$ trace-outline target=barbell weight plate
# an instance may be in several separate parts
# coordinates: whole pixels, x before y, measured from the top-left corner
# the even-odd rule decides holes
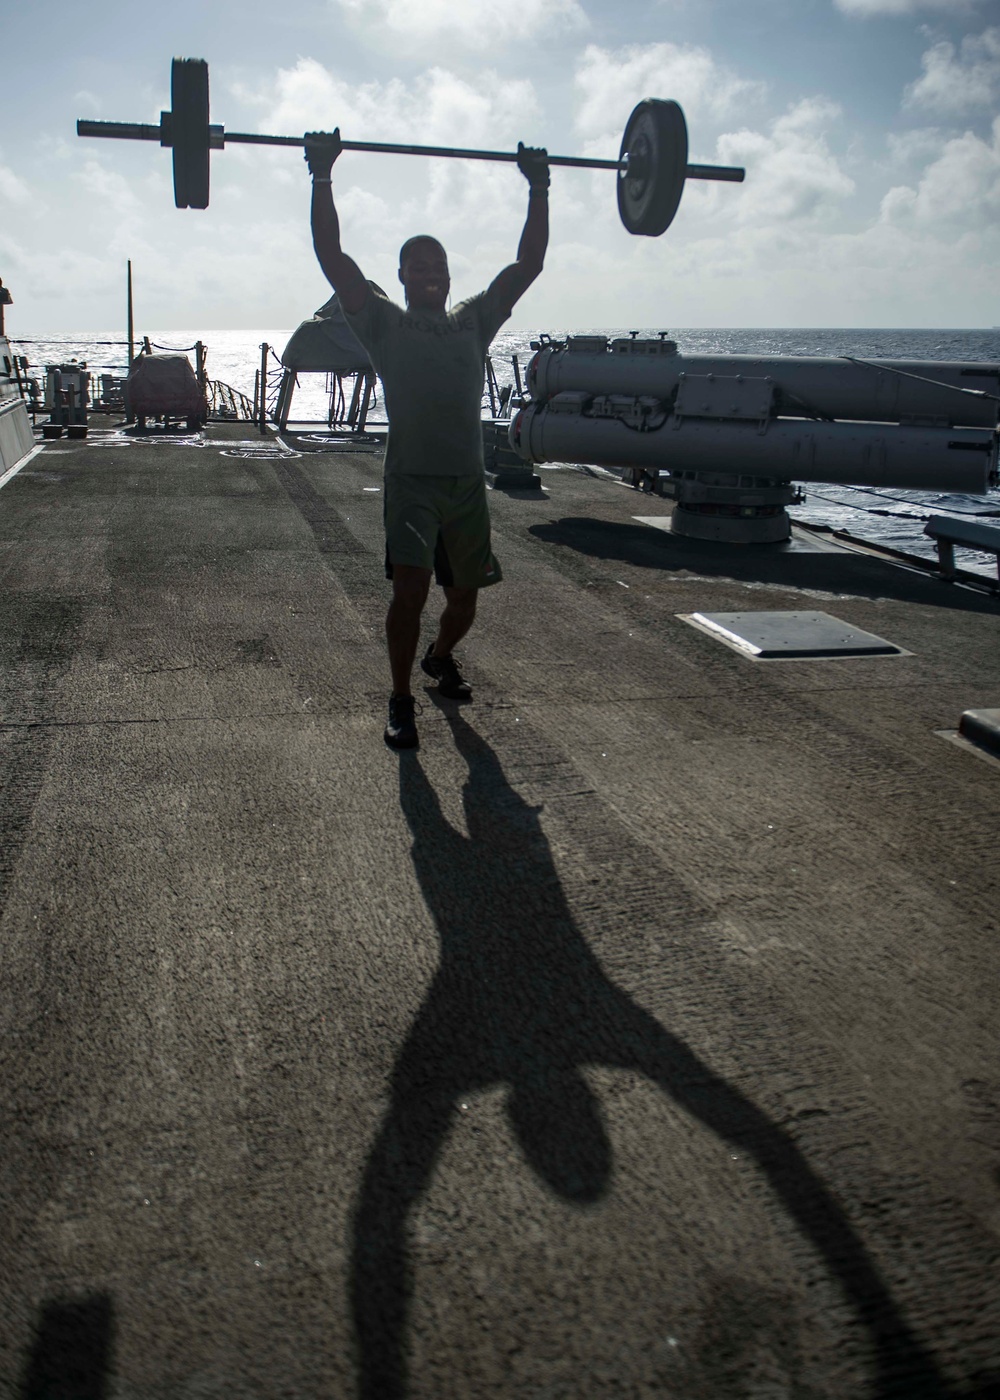
[[[171,133],[175,205],[179,208],[207,208],[209,200],[209,156],[210,146],[208,64],[205,60],[174,58],[171,70]]]
[[[619,174],[617,185],[618,206],[622,223],[629,232],[637,235],[658,236],[664,232],[675,216],[683,191],[687,168],[688,142],[685,118],[679,105],[671,100],[647,99],[637,105],[629,118],[621,144],[620,159],[628,159],[628,169]]]

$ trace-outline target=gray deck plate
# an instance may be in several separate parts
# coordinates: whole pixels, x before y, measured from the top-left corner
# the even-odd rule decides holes
[[[995,755],[1000,757],[1000,709],[974,709],[965,711],[960,718],[959,731],[963,737]]]
[[[685,619],[745,653],[764,659],[882,655],[904,655],[902,649],[884,639],[854,627],[824,612],[779,610],[752,612],[694,613]]]

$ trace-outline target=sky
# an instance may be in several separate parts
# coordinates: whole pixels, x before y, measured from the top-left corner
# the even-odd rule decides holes
[[[168,6],[50,0],[43,9],[1,0],[4,120],[0,128],[0,276],[13,295],[6,326],[13,337],[123,326],[126,259],[133,260],[137,330],[292,328],[330,295],[310,244],[308,175],[299,149],[237,146],[213,153],[209,210],[174,208],[170,152],[157,144],[77,138],[76,118],[156,123],[169,104],[170,60],[175,55],[209,60],[212,120],[230,130],[294,135],[339,126],[344,138],[514,150],[519,139],[558,154],[616,158],[630,111],[646,97],[674,98],[686,113],[691,161],[745,166],[744,185],[688,181],[674,223],[659,239],[630,235],[619,221],[613,172],[553,170],[550,244],[544,273],[517,306],[509,328],[554,333],[589,327],[987,327],[1000,325],[1000,0],[281,0],[173,0]],[[431,232],[448,248],[455,299],[481,290],[514,255],[527,207],[526,184],[515,166],[347,152],[333,170],[344,248],[373,280],[395,295],[398,246],[412,233]]]

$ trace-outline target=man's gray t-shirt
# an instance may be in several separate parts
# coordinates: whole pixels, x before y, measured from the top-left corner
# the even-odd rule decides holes
[[[359,312],[344,315],[369,355],[382,383],[390,428],[384,466],[386,474],[463,476],[481,474],[484,469],[481,409],[486,356],[492,339],[510,313],[492,288],[461,303],[451,311],[404,310],[369,285],[365,304]]]

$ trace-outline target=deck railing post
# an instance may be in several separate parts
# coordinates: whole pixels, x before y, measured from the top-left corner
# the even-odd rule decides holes
[[[127,327],[128,349],[128,366],[126,372],[126,383],[135,357],[132,264],[130,258],[127,262]],[[126,420],[129,425],[134,424],[136,420],[135,415],[126,404]]]
[[[266,400],[267,378],[267,360],[270,346],[264,341],[260,346],[261,354],[261,361],[259,374],[260,384],[259,407],[259,430],[262,437],[266,431]]]

